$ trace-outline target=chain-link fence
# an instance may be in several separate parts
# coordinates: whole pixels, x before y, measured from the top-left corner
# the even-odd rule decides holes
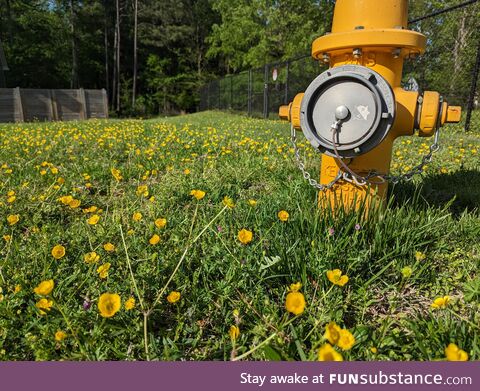
[[[441,92],[449,104],[463,106],[462,125],[464,129],[480,131],[480,83],[478,82],[480,66],[480,0],[456,1],[451,0],[443,2],[450,5],[441,9],[416,9],[418,5],[411,1],[409,28],[422,33],[427,37],[427,46],[425,54],[415,59],[406,59],[404,69],[404,83],[407,89],[418,86],[421,90],[432,90]],[[297,93],[304,91],[314,78],[327,68],[323,63],[313,60],[309,54],[301,57],[271,64],[213,81],[202,87],[200,91],[200,111],[212,109],[231,110],[248,113],[248,115],[265,117],[276,116],[280,105],[290,102]],[[424,5],[431,6],[427,1]]]

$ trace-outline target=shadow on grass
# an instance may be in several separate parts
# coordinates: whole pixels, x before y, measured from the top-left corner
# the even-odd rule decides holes
[[[442,208],[449,204],[449,209],[454,216],[459,216],[465,211],[470,212],[474,210],[478,210],[480,206],[480,170],[461,170],[452,173],[433,175],[429,175],[424,178],[421,184],[416,185],[409,182],[400,183],[390,188],[390,195],[394,196],[393,206],[397,206],[412,202],[419,203],[424,203]]]

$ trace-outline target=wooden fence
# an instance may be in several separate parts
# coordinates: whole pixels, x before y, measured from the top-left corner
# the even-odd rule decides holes
[[[0,122],[57,121],[80,120],[92,118],[108,118],[108,99],[105,89],[100,90],[80,89],[75,90],[71,89],[40,89],[0,88]]]

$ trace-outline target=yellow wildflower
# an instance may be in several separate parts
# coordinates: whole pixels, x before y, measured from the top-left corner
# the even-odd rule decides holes
[[[253,237],[253,233],[250,231],[246,229],[243,229],[238,232],[238,237],[239,241],[243,244],[247,244],[251,242]]]
[[[103,293],[100,297],[98,303],[98,308],[101,316],[107,318],[113,317],[121,308],[121,299],[119,295],[115,293],[111,294],[112,293]]]
[[[7,221],[10,226],[15,225],[19,220],[19,215],[17,214],[15,215],[10,215],[7,217]]]
[[[100,219],[100,216],[96,214],[92,215],[89,219],[88,217],[87,222],[89,225],[96,225]]]
[[[149,239],[149,243],[152,245],[155,245],[159,243],[160,241],[160,236],[156,234],[155,234]]]
[[[104,250],[108,252],[112,252],[115,251],[115,247],[112,243],[108,242],[103,245]]]
[[[198,200],[199,200],[203,199],[206,193],[204,191],[200,190],[192,190],[189,194]]]
[[[324,336],[332,345],[335,345],[339,341],[341,328],[334,322],[332,321],[327,324],[326,329]]]
[[[235,340],[239,337],[240,333],[240,330],[238,326],[234,325],[232,325],[229,330],[230,339]]]
[[[148,188],[149,187],[145,185],[141,185],[137,187],[136,193],[139,197],[140,196],[148,197],[149,193]]]
[[[42,298],[35,304],[38,309],[39,309],[41,314],[44,315],[46,312],[42,310],[50,311],[52,306],[53,306],[53,301],[45,298]]]
[[[21,291],[22,290],[22,286],[19,284],[17,284],[14,289],[14,293],[17,293]]]
[[[321,361],[343,361],[343,359],[342,355],[338,352],[328,343],[327,343],[320,347],[318,354],[318,360]]]
[[[278,212],[278,217],[280,221],[285,222],[289,219],[289,213],[287,211],[283,210],[282,210]]]
[[[291,292],[287,294],[285,304],[287,311],[293,313],[294,315],[298,315],[304,312],[304,311],[306,304],[305,299],[303,294],[299,292]]]
[[[180,300],[181,295],[180,292],[174,291],[171,291],[167,297],[167,301],[172,304],[175,303]]]
[[[68,205],[73,209],[78,208],[80,206],[81,202],[81,201],[76,199],[72,199],[72,201],[70,201]]]
[[[13,203],[16,199],[16,196],[15,195],[11,195],[13,196],[9,196],[7,199],[8,204],[9,203]]]
[[[67,195],[60,197],[58,200],[65,205],[69,205],[69,204],[73,199],[74,198],[70,195]]]
[[[64,246],[58,244],[54,246],[51,252],[52,256],[56,259],[60,259],[65,256],[66,251]]]
[[[5,235],[3,235],[3,239],[7,242],[11,241],[12,238],[11,235],[7,234]]]
[[[454,343],[450,343],[445,350],[445,355],[448,361],[467,361],[469,357],[468,353],[461,349],[455,344]]]
[[[223,199],[222,204],[231,209],[233,209],[235,207],[235,203],[234,203],[233,199],[227,196],[226,195]]]
[[[419,262],[425,259],[426,257],[427,256],[423,253],[419,251],[416,251],[415,254],[415,259]]]
[[[60,330],[58,330],[55,334],[55,340],[59,342],[63,340],[67,337],[67,335],[64,331]]]
[[[135,212],[132,217],[133,220],[137,222],[141,220],[143,216],[142,215],[140,212]]]
[[[50,280],[46,280],[41,282],[38,286],[33,289],[35,293],[40,295],[45,296],[49,295],[52,291],[54,287],[54,281],[55,280],[51,279]]]
[[[288,292],[296,292],[300,290],[302,286],[301,282],[296,282],[298,283],[294,283],[290,285],[288,290],[290,291]]]
[[[341,329],[339,333],[339,338],[337,344],[338,348],[339,347],[343,350],[348,350],[352,348],[355,343],[355,339],[353,335],[346,329]]]
[[[97,273],[98,273],[100,278],[102,279],[106,279],[104,278],[108,277],[108,272],[110,268],[111,264],[108,262],[102,265],[97,268]]]
[[[84,255],[84,259],[85,263],[90,264],[92,264],[98,262],[101,256],[94,251],[93,251]]]
[[[111,168],[111,173],[113,177],[114,177],[116,181],[120,182],[123,178],[120,171],[119,170],[115,168]]]
[[[343,286],[347,283],[349,279],[347,275],[342,275],[342,273],[340,269],[333,269],[335,270],[330,270],[326,272],[328,280],[334,284],[336,285]]]
[[[157,228],[161,228],[160,229],[165,227],[167,223],[167,219],[165,218],[157,218],[154,223]]]
[[[130,297],[124,304],[124,306],[127,311],[132,310],[135,306],[135,299],[134,297]]]
[[[445,296],[443,297],[439,297],[434,300],[431,305],[432,308],[435,309],[446,308],[450,300],[450,298],[449,296]]]
[[[248,202],[249,205],[253,207],[257,205],[257,201],[253,199],[249,199]]]

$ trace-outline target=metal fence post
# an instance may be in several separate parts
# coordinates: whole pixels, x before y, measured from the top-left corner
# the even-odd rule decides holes
[[[465,131],[470,131],[471,115],[473,110],[476,91],[477,87],[477,83],[479,75],[480,65],[480,39],[477,49],[477,53],[475,65],[472,73],[471,86],[469,97],[465,122]]]
[[[289,91],[289,71],[290,63],[287,59],[286,66],[286,71],[285,90],[284,103],[286,106],[289,102]]]
[[[268,75],[269,70],[269,66],[267,63],[264,68],[264,99],[263,116],[266,120],[267,119],[269,114],[268,101],[268,83],[269,73]]]

